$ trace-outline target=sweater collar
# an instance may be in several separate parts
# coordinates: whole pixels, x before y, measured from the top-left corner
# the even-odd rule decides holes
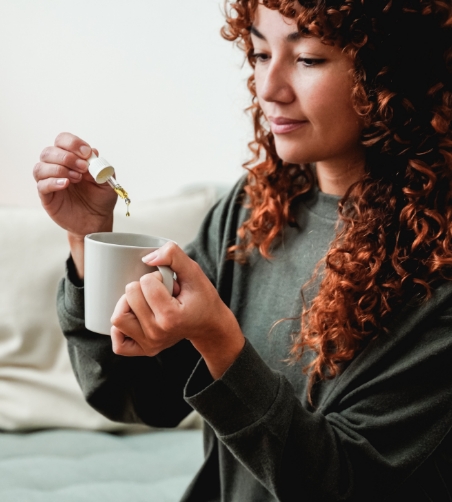
[[[342,197],[342,196],[327,194],[320,191],[317,185],[315,185],[302,201],[302,204],[311,212],[322,218],[332,221],[337,221],[338,217],[338,204]]]

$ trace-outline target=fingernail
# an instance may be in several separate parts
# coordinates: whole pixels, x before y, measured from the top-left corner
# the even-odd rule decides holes
[[[153,261],[158,257],[158,253],[159,252],[155,251],[151,253],[142,258],[142,261],[146,263],[148,263]]]
[[[75,180],[80,180],[82,176],[82,174],[75,171],[69,170],[68,174],[70,178],[74,179]]]
[[[90,155],[91,152],[91,148],[85,145],[81,145],[79,149],[80,153],[85,157],[89,157],[87,156]]]
[[[66,181],[66,179],[57,179],[56,182],[57,185],[64,185]]]
[[[88,163],[86,160],[78,159],[77,159],[75,163],[76,167],[81,170],[81,171],[86,172],[88,168]]]

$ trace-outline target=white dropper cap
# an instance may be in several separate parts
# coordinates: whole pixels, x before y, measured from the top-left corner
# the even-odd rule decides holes
[[[88,160],[89,168],[90,173],[98,184],[108,183],[113,190],[125,200],[126,204],[130,204],[130,200],[127,194],[124,190],[113,177],[115,170],[107,160],[101,157],[97,157],[97,155],[93,152],[91,156]]]
[[[93,152],[91,156],[88,160],[89,168],[90,173],[98,184],[101,184],[109,181],[109,180],[114,174],[114,169],[111,165],[105,158],[99,157]]]

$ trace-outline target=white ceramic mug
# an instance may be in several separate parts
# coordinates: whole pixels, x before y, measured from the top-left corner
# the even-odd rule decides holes
[[[84,280],[85,296],[85,325],[87,329],[100,334],[110,335],[111,324],[110,320],[118,301],[125,292],[125,287],[129,282],[137,281],[144,275],[158,269],[163,277],[163,283],[171,295],[173,291],[173,271],[168,267],[164,266],[152,267],[143,263],[142,258],[148,254],[164,245],[168,239],[140,234],[107,232],[89,234],[85,236],[85,261],[84,268],[85,276]]]

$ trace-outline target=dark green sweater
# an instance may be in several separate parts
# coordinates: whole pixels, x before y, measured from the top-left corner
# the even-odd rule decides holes
[[[73,367],[87,400],[93,407],[113,420],[167,427],[176,426],[194,407],[204,418],[205,462],[182,500],[193,502],[222,501],[244,502],[297,501],[450,501],[452,497],[452,286],[449,282],[437,289],[432,299],[420,306],[407,305],[395,320],[388,334],[382,334],[367,345],[337,378],[317,385],[315,396],[316,409],[311,409],[306,400],[306,378],[301,369],[311,356],[307,354],[301,364],[291,366],[286,363],[292,332],[298,325],[291,321],[282,322],[270,333],[274,321],[299,314],[301,307],[300,288],[309,278],[316,263],[324,254],[334,235],[338,198],[316,192],[298,206],[297,214],[298,227],[287,227],[270,261],[256,255],[244,266],[225,259],[226,248],[235,240],[236,230],[247,214],[240,202],[241,183],[209,213],[196,239],[186,250],[200,265],[235,314],[247,339],[243,351],[221,379],[214,381],[191,343],[185,340],[155,357],[126,358],[113,354],[109,338],[85,330],[83,316],[83,288],[77,287],[67,278],[60,283],[58,309],[61,325],[67,338]]]

